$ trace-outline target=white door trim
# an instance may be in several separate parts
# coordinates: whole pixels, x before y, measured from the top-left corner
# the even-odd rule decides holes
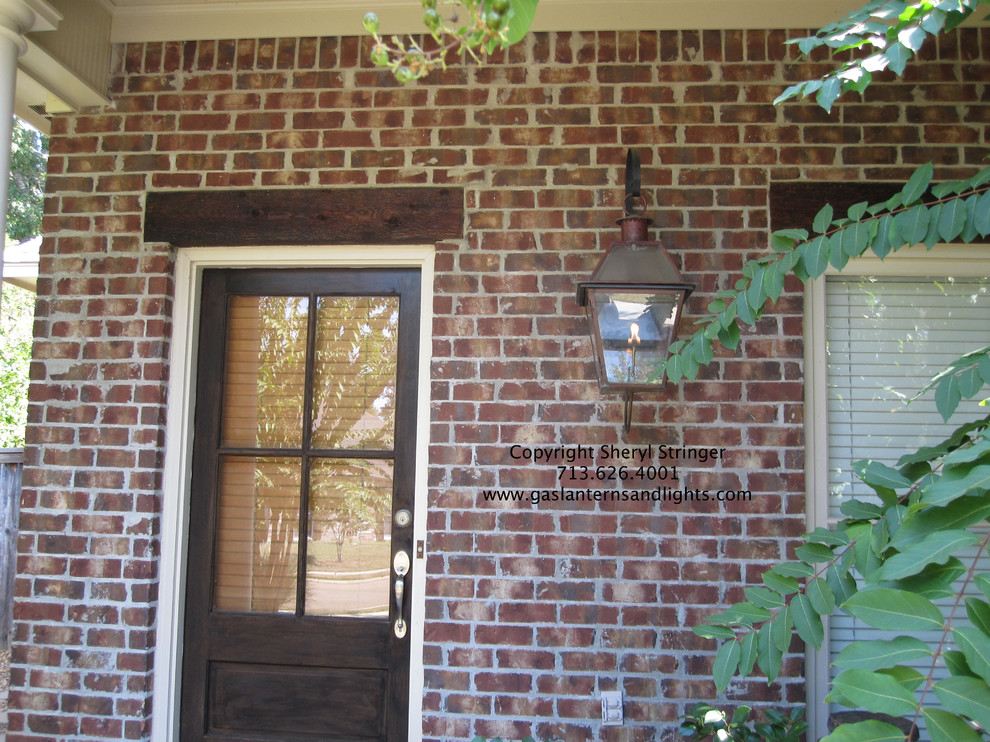
[[[170,358],[162,503],[158,611],[153,679],[152,741],[157,742],[178,742],[187,533],[195,395],[201,277],[204,268],[370,267],[387,268],[404,267],[419,268],[421,277],[420,334],[417,421],[414,540],[425,544],[426,526],[430,381],[435,247],[431,245],[406,246],[262,246],[223,248],[181,248],[176,251],[175,291]],[[413,565],[412,606],[416,619],[410,623],[411,658],[410,663],[409,742],[419,742],[422,737],[423,663],[423,611],[425,604],[425,558],[416,558]]]

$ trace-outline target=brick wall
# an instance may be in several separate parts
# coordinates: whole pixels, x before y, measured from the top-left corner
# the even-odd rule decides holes
[[[663,239],[689,279],[699,284],[686,312],[697,314],[767,243],[769,184],[773,181],[902,179],[915,164],[934,159],[942,177],[967,175],[986,155],[989,30],[952,32],[900,81],[883,83],[827,114],[808,104],[770,105],[785,83],[824,69],[817,62],[791,65],[784,32],[537,34],[486,67],[456,66],[405,89],[370,67],[359,39],[276,39],[132,45],[116,49],[111,105],[54,120],[22,510],[9,739],[144,739],[148,736],[158,568],[156,559],[172,289],[170,249],[142,241],[143,196],[148,190],[414,184],[453,185],[466,189],[465,240],[439,244],[434,307],[424,737],[431,740],[557,734],[570,741],[669,739],[675,717],[696,700],[712,700],[711,643],[695,639],[687,627],[715,607],[737,598],[804,528],[801,285],[791,281],[780,301],[743,340],[738,356],[721,355],[699,380],[669,388],[659,400],[637,400],[633,432],[622,438],[620,402],[598,394],[584,314],[573,299],[575,282],[589,273],[616,231],[626,147],[640,148],[646,196]],[[752,490],[752,502],[559,506],[487,503],[481,489],[555,487],[557,470],[511,457],[511,446],[725,446],[723,460],[683,468],[689,488]],[[787,705],[803,701],[801,659],[795,654],[782,681],[733,683],[728,699]],[[626,727],[599,728],[597,692],[620,686],[626,693]]]

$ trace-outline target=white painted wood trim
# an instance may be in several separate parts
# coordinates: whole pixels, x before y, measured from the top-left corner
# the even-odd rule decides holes
[[[151,739],[157,742],[178,741],[186,544],[196,381],[195,374],[202,270],[213,267],[412,267],[421,271],[420,332],[414,535],[415,542],[426,540],[430,378],[435,247],[427,246],[359,246],[191,248],[177,250],[163,485],[158,619],[154,663],[154,689]],[[409,742],[422,740],[423,660],[425,589],[425,558],[413,560],[412,602],[409,719]]]
[[[114,43],[200,39],[364,35],[361,19],[370,7],[380,16],[383,34],[424,32],[420,0],[381,0],[372,6],[359,0],[156,0],[114,0],[111,39]],[[532,31],[609,31],[655,29],[765,29],[771,18],[775,28],[816,28],[840,18],[862,4],[857,0],[818,0],[814,3],[789,0],[698,0],[688,3],[677,0],[622,0],[605,4],[592,0],[541,0],[532,27]]]

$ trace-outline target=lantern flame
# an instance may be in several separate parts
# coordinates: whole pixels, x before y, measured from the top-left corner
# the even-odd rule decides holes
[[[633,343],[641,343],[641,339],[639,335],[639,325],[635,322],[630,324],[630,336],[627,342],[631,345]]]

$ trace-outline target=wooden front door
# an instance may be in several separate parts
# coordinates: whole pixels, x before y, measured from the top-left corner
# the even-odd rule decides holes
[[[407,736],[409,653],[410,588],[420,275],[416,270],[228,270],[206,270],[203,280],[188,549],[181,703],[181,740],[253,740],[404,741]]]

